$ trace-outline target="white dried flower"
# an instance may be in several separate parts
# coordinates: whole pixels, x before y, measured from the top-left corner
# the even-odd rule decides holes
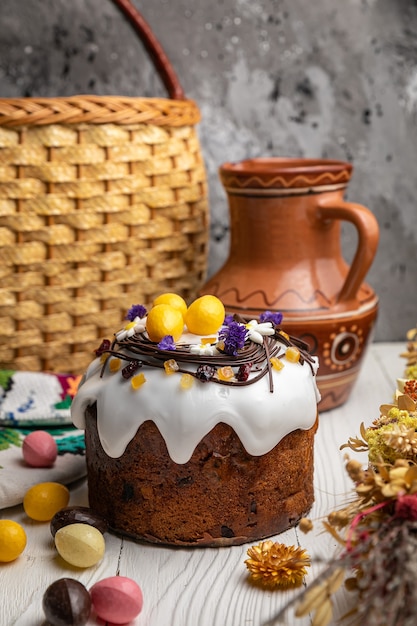
[[[250,320],[246,325],[248,332],[248,338],[255,343],[262,345],[264,336],[270,336],[275,334],[275,330],[271,322],[266,322],[260,323],[255,320]]]
[[[122,341],[124,339],[132,337],[134,334],[138,334],[144,332],[146,328],[146,317],[143,318],[135,317],[133,321],[131,321],[121,330],[117,332],[115,336],[118,341]]]
[[[190,347],[190,353],[197,355],[206,356],[212,356],[218,354],[218,350],[216,349],[215,345],[209,344],[205,344],[199,343],[201,344],[192,344]]]

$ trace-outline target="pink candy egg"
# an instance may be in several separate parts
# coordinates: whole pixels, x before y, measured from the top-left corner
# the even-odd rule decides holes
[[[91,587],[90,592],[93,606],[99,618],[105,621],[115,624],[125,624],[131,621],[141,612],[143,604],[143,599],[142,592],[139,586],[136,582],[129,578],[121,576],[114,576],[102,580],[96,583]]]
[[[40,431],[34,431],[25,437],[22,447],[22,451],[23,457],[27,464],[33,467],[51,467],[54,463],[57,457],[57,445],[53,437],[46,431],[38,430]]]

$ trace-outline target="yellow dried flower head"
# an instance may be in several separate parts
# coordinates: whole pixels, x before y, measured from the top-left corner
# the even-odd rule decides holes
[[[328,521],[330,525],[340,529],[348,525],[350,521],[349,508],[348,508],[330,512],[328,516]]]
[[[350,478],[355,482],[361,482],[364,477],[364,471],[362,463],[354,459],[347,458],[346,466],[346,470]]]
[[[417,430],[417,417],[404,410],[392,406],[380,421],[366,431],[366,440],[369,446],[369,461],[374,464],[381,460],[390,463],[394,463],[396,459],[405,457],[411,460],[417,460],[415,449],[416,439],[411,432]]]
[[[417,343],[417,327],[415,328],[409,329],[406,334],[406,336],[407,340],[412,341],[416,341]],[[417,347],[416,345],[416,349],[417,351]]]
[[[400,457],[413,458],[417,456],[417,433],[414,427],[409,428],[404,424],[399,423],[393,425],[392,430],[381,433],[381,436],[385,443],[391,448],[395,449],[402,456]]]
[[[307,533],[311,531],[313,528],[313,523],[311,519],[303,517],[302,519],[301,517],[299,524],[299,528],[303,533]]]
[[[285,589],[300,586],[307,572],[306,567],[310,566],[310,558],[304,549],[298,547],[275,543],[271,539],[260,543],[248,549],[247,553],[249,557],[245,562],[253,581],[261,584],[266,587]]]
[[[405,371],[405,375],[407,379],[412,379],[416,380],[417,378],[417,364],[413,364],[409,366],[408,366]]]
[[[417,465],[405,459],[397,459],[393,464],[377,463],[374,468],[370,467],[365,473],[364,480],[355,487],[355,490],[360,499],[358,503],[358,512],[363,504],[372,502],[377,503],[388,502],[388,500],[394,500],[403,495],[417,493]]]

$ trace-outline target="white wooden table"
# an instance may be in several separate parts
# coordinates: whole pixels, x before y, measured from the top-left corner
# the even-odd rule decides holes
[[[24,553],[14,562],[0,565],[0,626],[46,626],[42,609],[42,596],[48,585],[60,577],[76,577],[88,588],[102,578],[119,574],[134,578],[142,588],[144,599],[143,611],[132,624],[136,626],[261,626],[269,621],[274,615],[296,592],[266,591],[249,584],[245,562],[248,545],[218,549],[172,549],[141,544],[106,534],[106,552],[103,561],[91,568],[82,570],[69,566],[56,554],[48,523],[36,523],[27,518],[21,506],[0,511],[0,518],[13,519],[22,524],[27,532],[28,542]],[[352,491],[352,485],[344,469],[344,453],[338,449],[349,437],[359,433],[360,422],[364,421],[366,425],[379,416],[379,405],[392,400],[396,378],[403,374],[405,361],[398,356],[405,348],[405,343],[377,343],[370,347],[358,380],[349,400],[344,406],[321,415],[315,450],[315,503],[309,517],[314,521],[314,530],[306,535],[295,528],[272,539],[290,545],[300,545],[308,551],[313,562],[305,581],[308,585],[323,568],[323,560],[335,554],[336,542],[322,528],[321,520],[330,512],[346,501]],[[84,481],[71,487],[71,505],[88,505],[86,485]],[[336,596],[336,617],[348,609],[352,596],[343,591]],[[289,626],[310,625],[310,618],[296,620],[290,610],[285,623]],[[104,624],[92,616],[88,625]],[[356,455],[350,455],[366,462],[366,454]]]

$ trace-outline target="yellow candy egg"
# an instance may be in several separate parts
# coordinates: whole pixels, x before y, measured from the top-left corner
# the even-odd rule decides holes
[[[187,310],[187,305],[185,301],[182,297],[174,293],[168,292],[158,296],[153,302],[153,306],[160,304],[167,304],[179,310],[184,317]]]
[[[0,562],[10,562],[14,560],[22,553],[25,548],[27,539],[26,534],[22,526],[16,522],[11,520],[0,520]]]
[[[158,304],[152,308],[147,317],[146,327],[150,340],[154,342],[160,342],[165,336],[170,335],[172,336],[174,341],[178,341],[183,331],[184,325],[184,320],[182,314],[178,309],[166,304]]]
[[[62,484],[54,482],[45,482],[32,486],[26,493],[24,497],[23,504],[24,509],[27,516],[36,521],[50,521],[59,510],[67,506],[69,501],[69,490]]]
[[[105,550],[105,541],[101,532],[94,527],[87,524],[79,523],[75,523],[63,527],[56,532],[55,537],[55,545],[58,552],[63,559],[68,563],[77,567],[84,568],[91,567],[100,561],[103,557]]]
[[[193,301],[189,307],[184,318],[187,328],[191,333],[199,335],[209,335],[218,332],[225,319],[225,309],[223,303],[215,296],[207,294]]]

